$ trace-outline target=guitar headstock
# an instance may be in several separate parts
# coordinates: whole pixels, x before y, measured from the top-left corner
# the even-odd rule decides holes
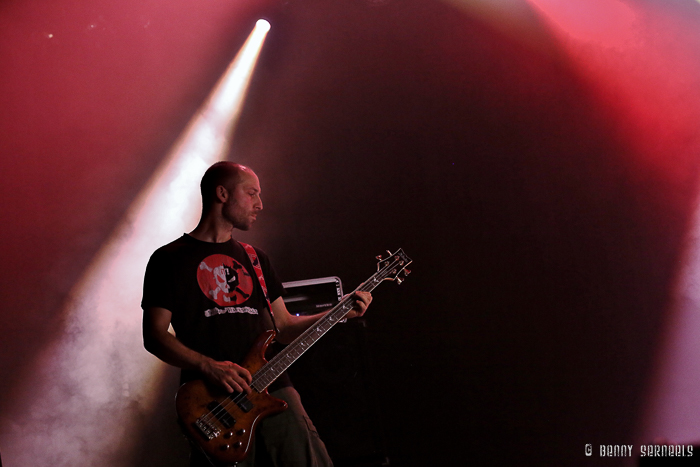
[[[388,250],[387,251],[388,256],[383,259],[381,254],[376,257],[378,261],[378,274],[383,275],[382,280],[395,280],[399,285],[404,281],[406,277],[411,271],[405,268],[413,261],[403,252],[403,250],[399,248],[396,252],[392,253]]]

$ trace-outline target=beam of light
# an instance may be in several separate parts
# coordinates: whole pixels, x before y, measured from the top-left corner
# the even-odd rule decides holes
[[[549,39],[542,31],[536,18],[526,1],[520,0],[442,0],[471,17],[477,18],[500,33],[510,37],[524,45],[536,50],[548,51],[551,47]]]
[[[607,48],[618,48],[625,49],[639,42],[637,26],[637,12],[626,2],[622,0],[588,0],[584,2],[563,2],[555,0],[528,0],[531,5],[552,25],[559,36],[563,38],[570,38],[577,41],[597,44]]]
[[[154,249],[176,238],[195,224],[199,203],[198,185],[202,174],[210,164],[226,155],[232,129],[238,117],[249,81],[269,26],[266,22],[259,22],[236,57],[150,181],[130,207],[120,225],[101,249],[73,290],[63,312],[66,317],[66,329],[57,343],[44,349],[38,359],[34,375],[21,383],[15,406],[19,409],[5,418],[11,421],[1,428],[3,456],[7,465],[26,466],[34,465],[75,466],[81,465],[134,466],[130,447],[140,440],[139,424],[151,417],[158,386],[167,367],[145,351],[142,344],[140,300],[143,276],[147,260]]]
[[[616,136],[627,146],[634,159],[628,162],[640,180],[661,179],[666,185],[670,200],[676,199],[673,190],[684,191],[688,179],[697,178],[693,171],[700,153],[700,140],[697,123],[700,118],[698,83],[700,79],[700,63],[696,58],[700,50],[697,17],[697,5],[693,2],[635,2],[619,0],[589,0],[585,2],[564,2],[557,0],[528,0],[547,23],[569,57],[571,64],[587,82],[602,103],[616,114]],[[655,359],[648,397],[648,406],[641,422],[638,436],[641,443],[649,443],[658,438],[684,443],[700,441],[700,286],[700,209],[686,239],[686,257],[670,279],[678,281],[672,292],[659,336],[662,343]],[[668,205],[667,209],[680,210],[679,206]]]
[[[700,209],[695,215],[695,221],[687,240],[688,244],[685,266],[674,294],[669,322],[665,324],[664,346],[656,358],[654,380],[640,442],[647,443],[662,439],[680,443],[697,443],[700,439],[700,342]]]
[[[691,116],[695,113],[694,103],[683,94],[694,93],[689,85],[698,71],[698,61],[694,58],[697,51],[693,50],[697,26],[690,15],[683,11],[687,6],[659,4],[618,0],[588,0],[584,2],[564,2],[557,0],[527,0],[549,28],[566,56],[570,65],[601,103],[618,114],[616,121],[620,138],[646,160],[634,161],[638,164],[653,164],[664,170],[670,170],[668,154],[673,150],[668,146],[696,134],[696,125]],[[664,135],[674,137],[675,141],[653,141]],[[659,144],[667,145],[667,151],[658,151]],[[684,174],[673,174],[680,178]]]

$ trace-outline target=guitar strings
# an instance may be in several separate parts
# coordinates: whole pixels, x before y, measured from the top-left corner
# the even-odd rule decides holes
[[[257,392],[262,392],[271,382],[266,384],[262,387],[258,387],[258,383],[265,377],[269,370],[274,369],[280,373],[285,370],[276,370],[280,362],[299,347],[299,343],[311,333],[305,332],[296,339],[279,354],[254,374],[250,386]],[[203,421],[211,425],[214,420],[219,420],[221,415],[228,411],[232,403],[237,405],[245,399],[246,395],[245,393],[236,392],[236,393],[225,398],[219,403],[215,409],[210,410],[207,414],[203,415]],[[342,309],[344,305],[348,304],[353,296],[349,295],[347,299],[342,300],[329,314],[329,316],[335,311]],[[302,351],[295,357],[298,358],[310,346],[302,347]],[[314,326],[309,330],[316,331],[319,326]],[[362,290],[359,286],[357,290]],[[329,327],[324,333],[331,328]],[[343,314],[347,314],[346,310]]]
[[[259,389],[256,384],[272,369],[281,374],[308,349],[311,345],[303,346],[301,352],[284,368],[278,371],[277,365],[296,349],[302,341],[320,328],[323,332],[316,339],[320,338],[351,310],[344,310],[351,300],[354,293],[358,291],[371,291],[391,274],[397,274],[409,264],[410,260],[405,264],[400,264],[402,260],[399,255],[394,255],[393,262],[371,276],[368,280],[357,287],[353,293],[348,295],[339,302],[325,317],[320,320],[320,324],[316,324],[305,331],[277,355],[254,374],[250,385],[256,392],[260,393],[272,383],[274,379]],[[227,412],[232,403],[237,405],[247,397],[245,392],[236,392],[235,394],[225,397],[216,407],[200,417],[203,422],[211,426],[213,421],[219,422],[222,415]],[[323,330],[322,326],[335,318],[337,314],[337,321],[333,322],[327,329]],[[392,269],[398,264],[402,267],[397,271]],[[344,312],[336,313],[340,310]]]
[[[308,335],[317,330],[325,323],[321,323],[321,325],[310,328],[296,339],[282,352],[265,365],[254,375],[250,385],[259,393],[266,388],[269,383],[262,388],[256,388],[256,384],[269,369],[274,369],[280,361],[285,358],[297,348],[299,343],[303,341]],[[245,399],[246,393],[237,393],[233,396],[228,396],[212,410],[206,415],[205,422],[210,425],[214,419],[219,420],[223,412],[229,413],[227,409],[231,406],[231,401],[237,405]],[[367,281],[359,286],[355,291],[363,291],[372,290],[389,275],[389,271],[396,263],[392,263],[376,273]],[[338,320],[348,312],[344,309],[353,296],[349,295],[346,299],[344,299],[328,314],[329,318],[324,317],[323,321],[330,322],[338,310],[343,310],[342,315],[338,317]],[[309,346],[306,346],[287,367],[303,354]],[[326,328],[319,338],[323,336],[335,323]],[[400,262],[397,258],[396,262]]]
[[[313,326],[303,333],[279,354],[254,374],[251,383],[251,387],[255,385],[262,377],[263,373],[267,373],[271,369],[275,368],[277,364],[296,348],[298,343],[314,331],[318,329],[318,326]],[[231,402],[237,405],[245,399],[246,393],[237,393],[233,396],[228,396],[217,405],[216,409],[210,410],[209,413],[202,416],[205,422],[210,425],[214,419],[219,420],[219,416],[224,412],[228,413],[228,408],[231,407]],[[387,266],[373,275],[370,279],[359,286],[355,291],[371,291],[389,275],[389,272],[396,263],[400,263],[400,258],[396,257],[395,262]],[[344,312],[338,319],[339,320],[348,312],[343,309],[353,297],[351,293],[327,314],[321,321],[332,321],[332,315],[342,308]],[[309,346],[307,346],[287,367],[303,354]],[[261,388],[252,388],[259,392],[263,391],[270,383]],[[322,333],[320,337],[332,327],[332,325]],[[403,269],[409,264],[401,265]]]

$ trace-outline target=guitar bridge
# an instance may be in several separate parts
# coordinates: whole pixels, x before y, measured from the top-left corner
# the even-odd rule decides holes
[[[197,419],[194,424],[203,436],[209,440],[211,440],[217,437],[221,434],[221,429],[213,422],[217,421],[227,429],[232,427],[236,422],[229,412],[216,401],[212,401],[207,406],[210,412]]]
[[[211,440],[215,438],[221,434],[221,430],[208,421],[203,420],[203,417],[201,417],[195,421],[194,425],[207,440]]]

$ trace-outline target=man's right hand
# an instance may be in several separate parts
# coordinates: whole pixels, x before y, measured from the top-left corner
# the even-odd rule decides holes
[[[252,376],[248,370],[234,363],[227,361],[218,361],[211,359],[206,359],[202,365],[200,370],[208,380],[224,388],[230,393],[235,392],[250,393],[251,389],[249,385],[252,381]]]

